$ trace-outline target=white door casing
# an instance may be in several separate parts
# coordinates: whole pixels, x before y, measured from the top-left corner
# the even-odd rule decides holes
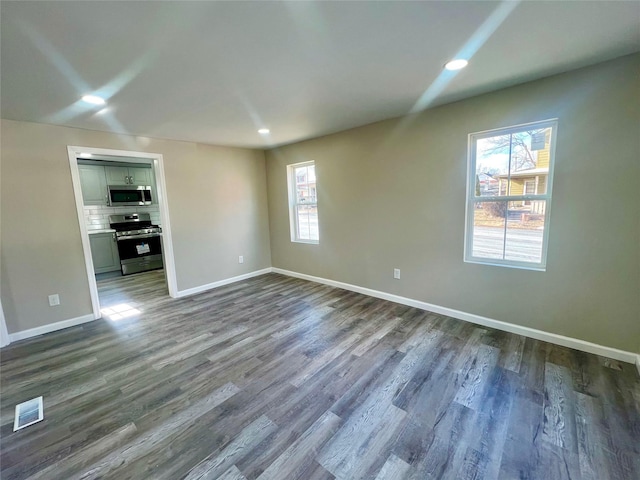
[[[83,199],[78,164],[77,160],[81,153],[88,153],[97,156],[101,155],[119,157],[127,157],[126,161],[130,163],[152,163],[156,182],[156,190],[160,213],[162,232],[163,260],[169,295],[173,298],[177,298],[177,285],[167,195],[162,154],[75,146],[67,146],[68,151],[76,208],[81,235],[94,318],[96,319],[101,317],[97,285],[93,265],[88,231],[85,224]]]

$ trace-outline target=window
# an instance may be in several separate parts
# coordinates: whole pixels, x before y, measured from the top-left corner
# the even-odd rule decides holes
[[[536,184],[535,180],[525,180],[524,183],[524,193],[525,195],[529,195],[536,194]],[[532,205],[531,200],[525,200],[524,202],[523,200],[523,205]]]
[[[294,242],[311,243],[319,244],[319,233],[315,165],[312,161],[287,166],[288,177],[290,217],[291,239]]]
[[[539,270],[545,270],[548,238],[548,226],[551,203],[551,192],[557,120],[551,120],[469,135],[469,159],[465,241],[465,261]]]

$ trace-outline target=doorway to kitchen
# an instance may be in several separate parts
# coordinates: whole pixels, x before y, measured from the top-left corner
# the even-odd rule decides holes
[[[68,151],[75,199],[94,318],[106,318],[117,320],[138,315],[145,306],[175,298],[177,291],[174,260],[162,154],[70,146]]]

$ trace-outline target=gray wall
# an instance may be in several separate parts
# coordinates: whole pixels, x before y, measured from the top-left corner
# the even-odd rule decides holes
[[[264,154],[258,151],[134,137],[62,127],[3,120],[1,124],[1,294],[10,333],[92,313],[66,149],[67,144],[162,153],[164,157],[179,291],[272,266],[350,283],[625,350],[640,352],[640,186],[640,93],[637,83],[640,67],[640,55],[636,55],[429,110],[421,114],[375,124],[267,152],[266,179]],[[553,117],[559,117],[558,143],[547,272],[537,272],[463,263],[463,245],[467,133]],[[315,159],[319,177],[320,245],[292,244],[289,235],[285,164]],[[49,308],[46,295],[60,292],[62,306]],[[392,280],[392,268],[402,268],[402,280]],[[244,265],[237,264],[238,254],[246,256]]]
[[[10,333],[28,329],[88,314],[92,312],[66,145],[120,149],[163,154],[173,238],[178,290],[184,290],[270,266],[270,253],[264,153],[258,150],[209,146],[186,142],[151,139],[39,124],[2,120],[1,181],[1,267],[2,303]],[[61,306],[48,307],[47,294],[60,293]],[[238,255],[244,255],[245,264],[238,264]]]
[[[640,352],[640,91],[638,87],[640,55],[636,55],[442,106],[417,115],[386,121],[273,150],[266,153],[272,262],[275,267],[354,284],[484,316],[629,351]],[[463,252],[468,133],[559,117],[547,270],[541,272],[463,263]],[[285,165],[308,160],[316,161],[319,197],[320,245],[297,244],[290,242]],[[392,280],[392,268],[402,269],[402,280]]]

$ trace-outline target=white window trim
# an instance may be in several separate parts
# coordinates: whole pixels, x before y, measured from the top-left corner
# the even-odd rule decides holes
[[[319,244],[319,239],[317,240],[301,239],[297,237],[298,232],[297,219],[295,211],[297,194],[296,189],[296,182],[294,174],[296,168],[307,166],[315,165],[315,161],[307,161],[288,165],[287,166],[287,176],[288,194],[289,212],[290,228],[291,242],[309,244]],[[316,198],[316,210],[317,208],[317,196]],[[317,195],[317,184],[316,186],[316,197]],[[315,204],[306,204],[310,206]],[[317,177],[317,171],[316,173],[316,179]]]
[[[552,192],[555,158],[556,141],[558,134],[558,118],[522,124],[504,128],[500,128],[468,134],[467,198],[465,212],[464,262],[487,265],[538,271],[546,271],[546,267],[549,233]],[[478,140],[494,136],[498,134],[505,135],[532,128],[552,128],[549,169],[545,194],[490,197],[475,197],[476,144]],[[472,256],[474,204],[479,201],[492,201],[490,200],[501,201],[546,200],[542,250],[540,263],[524,262],[491,258],[477,257]]]

